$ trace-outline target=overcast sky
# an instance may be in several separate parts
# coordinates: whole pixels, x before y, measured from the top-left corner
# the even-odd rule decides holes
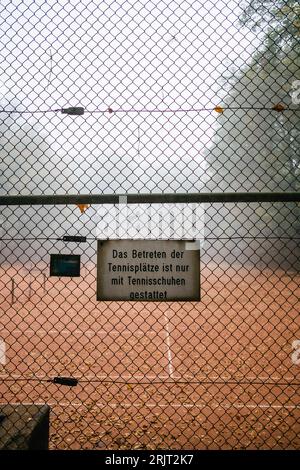
[[[248,62],[258,41],[247,29],[241,29],[237,22],[240,9],[238,2],[206,1],[114,1],[16,0],[2,0],[0,8],[2,53],[1,64],[1,104],[3,108],[22,110],[54,109],[81,105],[90,111],[112,109],[170,109],[213,107],[220,103],[224,92],[222,88],[222,74],[232,64],[240,68]],[[74,117],[64,115],[40,114],[19,116],[2,114],[1,193],[30,193],[172,191],[199,191],[205,180],[205,164],[202,151],[211,143],[217,114],[205,111],[200,113],[100,113]]]

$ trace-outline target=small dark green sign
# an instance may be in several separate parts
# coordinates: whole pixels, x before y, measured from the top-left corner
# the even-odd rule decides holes
[[[80,255],[53,254],[50,254],[50,276],[65,277],[80,277]]]

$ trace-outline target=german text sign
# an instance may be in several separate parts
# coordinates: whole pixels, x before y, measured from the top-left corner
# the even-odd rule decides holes
[[[200,301],[200,259],[199,248],[194,247],[193,243],[185,240],[98,240],[97,273],[97,300],[134,301]]]

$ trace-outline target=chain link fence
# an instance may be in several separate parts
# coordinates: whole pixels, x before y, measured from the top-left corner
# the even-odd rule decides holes
[[[300,449],[299,396],[300,335],[299,312],[299,274],[300,270],[299,233],[299,66],[300,2],[274,2],[170,1],[33,1],[3,0],[0,7],[1,41],[1,150],[0,203],[1,207],[0,298],[0,403],[46,403],[51,405],[51,449]],[[194,238],[200,240],[200,302],[158,302],[96,301],[97,242],[98,238],[133,239]],[[50,254],[80,254],[81,269],[79,278],[50,277]],[[67,235],[84,237],[81,243],[64,239]]]

